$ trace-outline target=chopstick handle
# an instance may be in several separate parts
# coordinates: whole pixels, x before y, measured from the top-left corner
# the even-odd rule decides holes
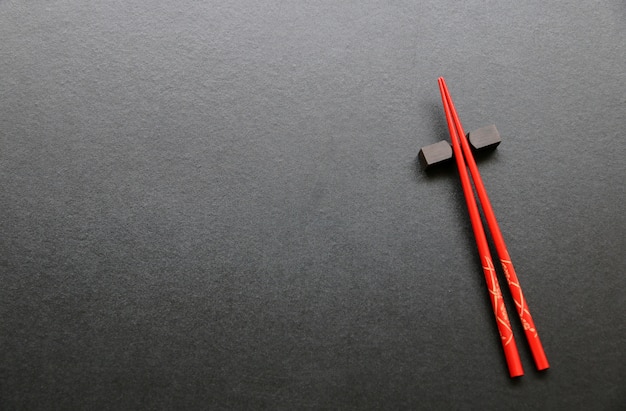
[[[539,370],[543,370],[549,368],[549,364],[544,350],[533,320],[529,310],[512,263],[507,251],[504,256],[500,257],[501,262],[506,279],[520,319],[537,368]]]
[[[455,158],[472,226],[488,289],[492,307],[510,375],[512,377],[523,376],[523,369],[515,341],[497,277],[493,264],[477,204],[471,185],[469,176],[461,150],[459,138],[456,128],[453,123],[451,111],[445,92],[443,78],[439,78],[439,85]]]
[[[509,371],[511,377],[522,376],[524,373],[508,315],[504,302],[494,266],[492,260],[487,254],[482,257],[483,263],[483,270],[490,296],[492,307],[495,317]]]

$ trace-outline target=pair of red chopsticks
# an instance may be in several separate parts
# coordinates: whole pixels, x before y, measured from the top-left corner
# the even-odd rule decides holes
[[[472,179],[486,218],[512,296],[529,344],[537,369],[542,370],[549,368],[548,362],[513,266],[485,188],[469,145],[443,77],[439,77],[438,81],[451,139],[451,144],[458,169],[469,213],[489,292],[493,310],[501,339],[509,371],[511,377],[521,377],[524,373],[517,348],[497,278],[477,204],[473,191],[467,169],[469,167]]]

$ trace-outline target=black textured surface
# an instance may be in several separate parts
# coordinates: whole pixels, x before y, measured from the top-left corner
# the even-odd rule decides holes
[[[372,1],[98,2],[60,1],[0,2],[0,356],[0,409],[568,409],[621,410],[626,402],[625,202],[626,10],[622,1],[500,4],[480,1]],[[415,159],[418,148],[448,137],[437,85],[437,76],[445,76],[465,129],[495,122],[507,142],[479,166],[552,366],[548,373],[536,373],[517,327],[526,377],[512,382],[507,375],[456,172],[451,168],[429,177],[417,171]]]

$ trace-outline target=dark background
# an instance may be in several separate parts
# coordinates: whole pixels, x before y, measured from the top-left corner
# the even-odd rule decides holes
[[[373,1],[95,2],[75,1],[0,1],[0,405],[1,409],[605,409],[621,409],[626,403],[626,272],[625,215],[626,7],[622,1],[560,2],[431,1]],[[448,137],[436,77],[445,76],[466,130],[496,123],[504,141],[496,152],[480,161],[481,171],[552,367],[548,372],[536,373],[516,317],[512,317],[526,375],[513,381],[508,376],[457,175],[453,167],[428,176],[415,166],[419,148]]]

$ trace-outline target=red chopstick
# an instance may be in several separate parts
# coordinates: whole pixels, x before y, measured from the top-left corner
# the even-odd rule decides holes
[[[455,126],[446,94],[444,78],[439,78],[439,85],[451,139],[452,146],[464,193],[477,246],[481,259],[483,270],[489,291],[491,303],[509,371],[511,378],[524,375],[523,369],[499,285],[476,201],[460,145],[460,139]]]
[[[512,296],[516,306],[537,370],[543,370],[549,368],[549,364],[527,304],[522,292],[521,287],[492,207],[472,153],[444,79],[440,77],[439,82],[442,99],[446,100],[459,138],[464,157],[470,170],[471,176],[488,224]],[[455,150],[455,156],[459,155]]]

